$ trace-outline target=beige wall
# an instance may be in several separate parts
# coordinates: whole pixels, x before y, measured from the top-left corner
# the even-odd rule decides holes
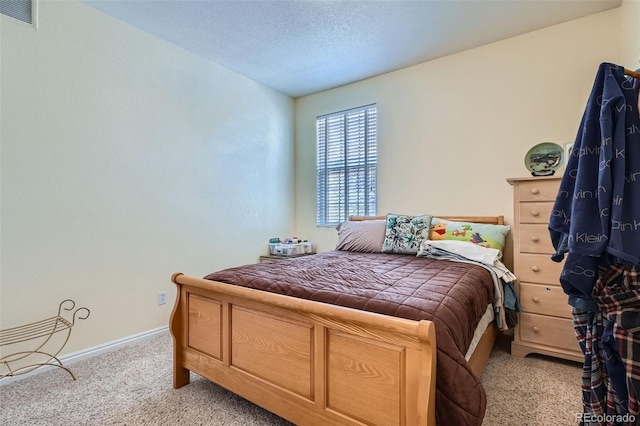
[[[511,190],[505,178],[527,175],[522,159],[528,148],[542,141],[569,142],[573,137],[599,62],[618,61],[635,68],[640,44],[637,1],[625,0],[621,8],[296,100],[287,97],[76,2],[40,2],[40,25],[37,31],[0,16],[0,176],[1,190],[0,265],[0,329],[54,315],[59,300],[71,298],[92,310],[91,318],[77,327],[63,355],[167,324],[174,292],[169,276],[177,270],[198,276],[228,266],[255,261],[270,236],[295,234],[318,241],[322,251],[335,245],[335,230],[315,228],[315,116],[373,102],[378,103],[380,160],[379,213],[500,214],[512,219]],[[157,307],[155,293],[168,290],[168,305]],[[293,152],[293,112],[296,116],[295,159]],[[293,223],[294,193],[296,216]]]
[[[620,8],[621,23],[622,51],[621,65],[634,70],[640,68],[640,0],[624,0]]]
[[[91,310],[91,317],[76,327],[63,355],[167,324],[175,292],[169,276],[177,271],[199,276],[223,267],[256,262],[270,236],[292,233],[293,211],[293,99],[114,19],[78,2],[40,2],[38,31],[1,17],[1,219],[1,327],[10,327],[56,314],[59,301],[69,297]],[[166,289],[168,304],[157,307],[156,293]]]
[[[379,157],[378,214],[423,212],[435,214],[492,215],[503,214],[510,223],[513,216],[512,189],[505,180],[509,177],[528,176],[523,161],[526,152],[537,143],[551,141],[562,145],[573,140],[599,64],[604,61],[617,62],[620,58],[620,10],[609,11],[520,36],[296,100],[296,233],[318,241],[320,251],[335,247],[336,231],[330,228],[315,228],[316,195],[315,158],[315,116],[371,103],[377,103]]]

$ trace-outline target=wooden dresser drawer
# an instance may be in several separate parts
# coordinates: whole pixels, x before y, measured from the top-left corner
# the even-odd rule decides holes
[[[537,181],[533,180],[534,181],[523,181],[518,185],[519,197],[520,201],[555,201],[558,191],[558,181],[554,180],[541,180]]]
[[[547,224],[519,224],[519,252],[524,253],[553,254],[555,251],[552,244]]]
[[[546,254],[521,253],[518,258],[518,272],[517,276],[521,282],[527,282],[547,284],[560,286],[559,278],[561,274],[564,262],[559,263],[552,261],[550,255]]]
[[[553,206],[554,202],[521,202],[519,205],[519,219],[520,223],[539,223],[548,224]]]
[[[521,313],[519,327],[521,340],[547,346],[555,347],[573,351],[581,352],[577,339],[574,332],[571,319],[550,317],[528,313]]]
[[[522,311],[525,312],[541,314],[572,319],[571,307],[568,303],[568,297],[561,287],[548,285],[548,286],[536,284],[520,283],[519,294]]]

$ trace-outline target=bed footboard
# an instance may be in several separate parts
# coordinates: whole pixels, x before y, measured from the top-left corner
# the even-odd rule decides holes
[[[245,288],[178,274],[171,278],[178,288],[176,301],[169,324],[174,342],[174,388],[189,384],[189,376],[192,371],[278,415],[298,425],[435,425],[435,383],[436,361],[435,328],[430,321],[411,321]]]

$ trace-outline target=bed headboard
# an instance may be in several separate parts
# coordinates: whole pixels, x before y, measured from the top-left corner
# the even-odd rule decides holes
[[[442,218],[442,219],[459,222],[466,222],[479,223],[500,225],[504,225],[504,216],[500,215],[501,216],[446,216],[434,215],[434,217]],[[348,220],[352,221],[381,220],[386,219],[386,216],[350,216]]]

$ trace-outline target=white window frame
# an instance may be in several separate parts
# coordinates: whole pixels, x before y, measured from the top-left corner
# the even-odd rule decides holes
[[[317,161],[317,226],[334,226],[348,219],[349,216],[375,216],[377,211],[377,104],[371,104],[316,117]]]

